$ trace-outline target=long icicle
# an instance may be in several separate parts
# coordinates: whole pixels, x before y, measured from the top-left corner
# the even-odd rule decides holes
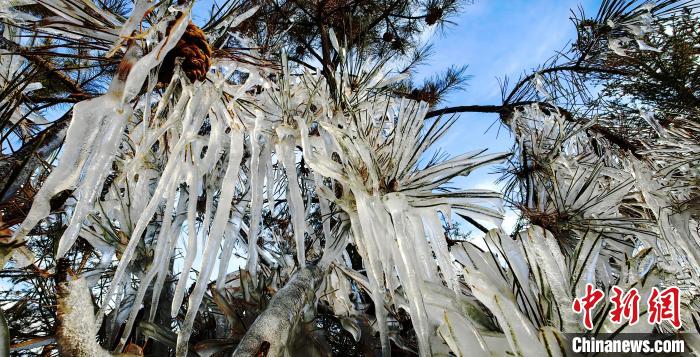
[[[294,131],[291,127],[285,126],[281,126],[277,128],[277,134],[280,141],[277,147],[277,154],[284,166],[288,181],[288,197],[287,197],[293,228],[297,254],[297,259],[299,266],[306,266],[305,251],[305,239],[306,225],[304,204],[298,180],[295,158],[295,140]]]
[[[262,216],[263,196],[263,185],[266,168],[262,157],[266,151],[265,146],[268,139],[264,131],[263,124],[265,119],[262,113],[258,113],[256,117],[255,127],[250,138],[252,150],[252,154],[250,162],[251,182],[250,230],[248,236],[248,261],[246,267],[254,279],[257,273],[258,255],[257,241],[260,230],[260,224]]]
[[[197,240],[196,219],[198,195],[197,192],[200,182],[198,177],[191,170],[188,174],[188,197],[187,220],[188,229],[187,250],[181,273],[176,286],[171,307],[171,317],[175,318],[179,312],[186,288],[186,284],[189,279],[189,273],[197,253]]]
[[[229,159],[221,190],[221,195],[212,226],[203,254],[199,277],[191,294],[188,301],[188,310],[177,339],[176,354],[179,357],[187,356],[189,338],[192,332],[192,327],[202,299],[206,290],[216,260],[215,256],[219,249],[226,225],[229,219],[233,199],[239,175],[240,166],[243,155],[243,133],[232,129],[230,137]]]

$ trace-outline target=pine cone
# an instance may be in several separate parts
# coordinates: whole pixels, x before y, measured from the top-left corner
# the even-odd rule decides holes
[[[382,37],[383,41],[388,42],[389,42],[393,41],[394,37],[394,36],[390,31],[389,33],[388,31],[384,33]]]
[[[438,7],[432,7],[428,9],[428,11],[425,20],[428,25],[433,25],[435,24],[442,19],[443,15],[443,9],[442,9]]]
[[[212,50],[206,39],[204,32],[190,21],[185,32],[180,39],[175,47],[166,56],[163,61],[159,74],[159,83],[167,85],[170,81],[174,72],[175,58],[183,57],[182,69],[191,82],[202,81],[205,79],[211,63]]]

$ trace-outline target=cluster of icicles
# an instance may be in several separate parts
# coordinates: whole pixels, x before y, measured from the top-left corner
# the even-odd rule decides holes
[[[407,302],[423,355],[430,355],[435,322],[426,311],[426,282],[444,280],[448,287],[458,292],[457,276],[444,237],[440,215],[449,218],[455,212],[499,225],[502,214],[499,193],[482,190],[443,191],[438,189],[454,177],[506,158],[504,154],[467,153],[439,163],[420,164],[419,159],[448,129],[453,120],[423,121],[428,105],[377,93],[379,89],[403,77],[389,78],[383,72],[368,70],[372,77],[360,88],[350,88],[348,75],[339,70],[336,92],[343,93],[351,108],[337,109],[326,82],[318,73],[289,74],[283,62],[283,73],[272,80],[268,69],[220,59],[208,74],[208,81],[192,83],[177,72],[161,97],[153,92],[158,64],[184,31],[189,17],[188,8],[178,8],[181,15],[164,38],[143,55],[133,48],[127,51],[124,61],[134,62],[126,80],[115,77],[106,95],[76,104],[59,163],[39,191],[24,223],[14,237],[21,240],[49,214],[49,199],[58,192],[73,188],[76,201],[70,209],[70,220],[58,246],[57,256],[66,255],[80,235],[101,252],[101,268],[118,265],[96,318],[100,322],[109,310],[119,308],[129,295],[131,307],[127,320],[110,322],[126,324],[117,350],[124,348],[148,289],[161,291],[177,246],[185,249],[184,259],[172,302],[172,317],[180,312],[192,267],[199,262],[197,283],[189,295],[187,314],[178,332],[177,356],[185,356],[197,311],[217,265],[216,288],[223,288],[233,254],[242,240],[241,230],[248,236],[246,269],[255,276],[261,259],[273,266],[294,261],[263,248],[276,243],[261,223],[264,206],[274,213],[276,200],[286,199],[296,248],[296,265],[307,265],[305,240],[312,193],[318,196],[322,218],[335,214],[350,221],[351,230],[335,238],[327,218],[322,226],[326,244],[316,255],[322,256],[320,265],[343,264],[339,258],[348,242],[355,243],[365,262],[371,296],[378,306],[395,299]],[[296,167],[302,157],[311,170],[313,192],[303,191]],[[376,313],[384,351],[389,351],[386,310],[379,308]],[[198,200],[206,196],[203,223],[197,223]],[[165,33],[165,25],[176,18],[171,15],[149,30]],[[129,19],[121,33],[130,33],[139,23]],[[141,18],[146,7],[136,5],[132,18]],[[151,254],[151,263],[139,267],[139,257]],[[243,74],[240,84],[227,79],[234,73]],[[109,192],[102,196],[104,184],[111,172]],[[158,306],[160,294],[154,292],[150,306]],[[275,194],[277,185],[287,186],[282,195]],[[130,281],[135,278],[140,282],[135,292]],[[342,195],[332,190],[332,185],[341,186]],[[331,213],[332,204],[343,211]],[[157,309],[151,309],[151,321]]]

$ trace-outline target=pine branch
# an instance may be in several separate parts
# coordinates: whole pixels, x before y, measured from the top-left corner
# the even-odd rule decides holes
[[[510,94],[505,98],[504,102],[509,102],[518,92],[521,88],[534,79],[536,75],[539,75],[551,73],[568,71],[582,74],[591,73],[598,73],[618,75],[630,75],[630,73],[619,69],[602,67],[590,67],[576,64],[574,65],[565,65],[555,66],[537,71],[519,80],[518,82],[510,92]]]
[[[468,105],[464,106],[447,107],[435,110],[428,112],[424,119],[436,117],[447,114],[452,114],[469,112],[488,113],[500,113],[512,106],[500,105]]]
[[[36,66],[45,70],[47,76],[58,81],[63,85],[71,92],[70,96],[73,97],[85,99],[93,97],[83,89],[82,86],[63,72],[57,69],[50,61],[43,57],[32,53],[31,51],[3,37],[0,37],[0,48],[20,55],[30,61]]]
[[[581,122],[585,119],[579,118],[575,118],[573,114],[564,108],[554,105],[550,103],[533,101],[524,101],[510,104],[496,105],[473,105],[449,107],[428,112],[424,119],[436,117],[447,114],[453,114],[470,112],[475,113],[491,113],[506,114],[511,113],[517,108],[525,105],[536,104],[561,113],[567,121],[576,122]],[[637,146],[631,141],[624,137],[613,132],[604,126],[599,124],[595,124],[587,129],[600,135],[616,146],[623,150],[628,151],[634,156],[638,158],[640,157]]]
[[[5,173],[0,178],[0,204],[7,203],[20,189],[27,181],[29,177],[47,156],[52,152],[59,148],[62,143],[72,116],[72,111],[68,111],[64,116],[57,120],[50,126],[26,143],[17,151],[12,155],[8,157],[4,157],[0,162],[0,172]]]

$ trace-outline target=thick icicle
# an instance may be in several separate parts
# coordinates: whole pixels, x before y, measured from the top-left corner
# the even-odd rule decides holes
[[[387,312],[384,307],[386,294],[385,289],[382,261],[377,247],[375,247],[369,235],[373,235],[371,228],[367,227],[370,223],[367,219],[372,219],[370,214],[365,213],[369,207],[365,198],[357,194],[358,213],[350,212],[351,223],[351,227],[353,231],[353,236],[359,252],[365,259],[370,287],[370,293],[375,305],[375,313],[377,320],[377,328],[380,334],[380,339],[382,350],[382,354],[387,357],[390,353],[390,347],[387,326]]]
[[[115,133],[125,123],[130,113],[129,109],[120,105],[114,94],[108,94],[104,96],[76,104],[73,110],[73,119],[67,133],[60,164],[53,170],[34,198],[34,203],[21,227],[16,231],[14,239],[23,239],[39,221],[49,214],[49,200],[57,193],[77,186],[82,171],[87,175],[94,174],[102,176],[104,172],[86,168],[92,154],[99,146],[94,145],[95,139],[106,132]],[[60,245],[59,252],[61,257],[73,243],[66,238]],[[78,190],[87,197],[78,197],[88,200],[88,196],[96,187],[81,186],[85,189]],[[80,225],[85,217],[81,217],[71,222],[71,227]],[[120,141],[121,134],[119,130],[116,139],[110,141],[109,145]],[[104,165],[104,161],[96,161],[96,165]],[[88,176],[91,183],[95,181],[92,176]],[[86,208],[81,208],[79,212],[83,213]],[[83,206],[89,204],[93,202],[85,202]],[[120,108],[121,112],[114,108]]]
[[[429,356],[432,354],[430,344],[430,327],[423,299],[422,285],[424,279],[419,272],[423,269],[417,268],[425,262],[420,261],[416,255],[417,250],[415,246],[410,223],[407,220],[408,203],[403,195],[398,194],[390,194],[385,197],[385,202],[387,209],[390,213],[393,221],[396,235],[395,241],[398,246],[393,251],[396,256],[394,260],[402,282],[406,290],[407,296],[411,306],[411,317],[420,347],[420,356]],[[425,240],[424,235],[420,239]]]

